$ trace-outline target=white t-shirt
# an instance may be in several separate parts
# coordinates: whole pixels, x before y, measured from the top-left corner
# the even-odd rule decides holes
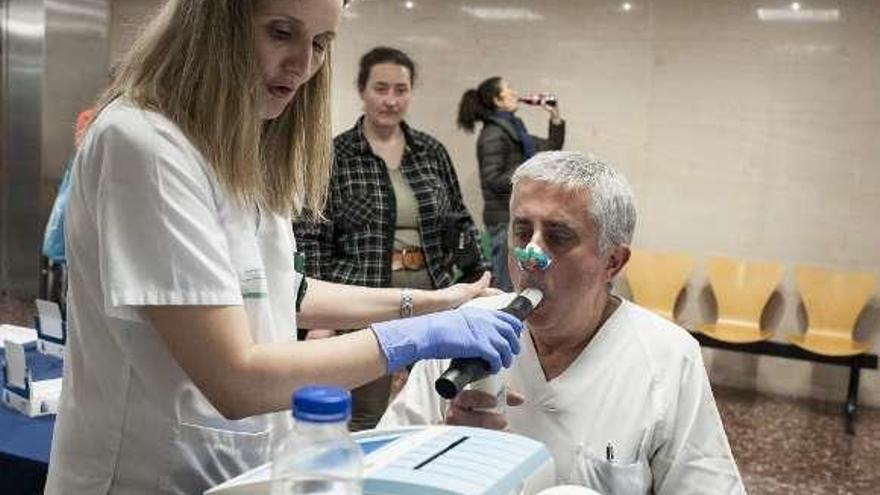
[[[523,332],[521,352],[508,372],[509,387],[527,397],[524,405],[506,408],[509,430],[546,443],[556,463],[558,483],[583,485],[604,494],[740,494],[745,492],[714,401],[698,344],[680,327],[628,301],[623,301],[566,371],[548,382],[538,359],[530,333]],[[434,390],[434,382],[448,366],[448,361],[421,361],[414,368],[405,387],[393,402],[379,424],[379,428],[444,422],[446,403]],[[496,307],[502,307],[511,297],[498,296]],[[613,462],[607,459],[608,445],[613,451]]]
[[[300,276],[293,269],[294,240],[288,218],[235,206],[224,192],[203,157],[175,124],[162,116],[117,99],[99,114],[73,164],[72,187],[66,216],[69,275],[68,317],[69,325],[61,400],[54,435],[46,493],[196,493],[269,460],[269,433],[275,421],[284,422],[284,415],[264,415],[236,421],[225,420],[212,406],[173,359],[157,332],[140,314],[140,305],[243,305],[256,342],[296,340],[295,299]]]

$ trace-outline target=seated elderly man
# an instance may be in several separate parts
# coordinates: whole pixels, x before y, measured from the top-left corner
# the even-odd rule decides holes
[[[507,409],[498,412],[494,396],[468,389],[449,403],[435,393],[433,384],[449,362],[429,361],[416,364],[408,382],[383,417],[378,428],[418,424],[445,423],[504,429],[542,441],[554,456],[558,483],[583,485],[604,494],[735,494],[746,493],[720,420],[697,342],[681,327],[610,293],[611,282],[628,261],[636,217],[631,190],[625,178],[602,160],[572,152],[550,152],[538,154],[518,168],[513,177],[509,240],[510,246],[538,245],[553,261],[540,275],[519,269],[512,256],[508,262],[516,291],[532,286],[541,289],[545,297],[528,318],[521,353],[508,372]],[[498,308],[506,304],[513,295],[496,296]]]

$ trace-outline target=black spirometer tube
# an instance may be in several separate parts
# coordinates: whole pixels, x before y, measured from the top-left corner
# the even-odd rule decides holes
[[[439,395],[446,399],[454,399],[465,386],[490,375],[489,364],[481,358],[459,358],[453,359],[449,367],[435,382],[435,389]],[[504,308],[499,311],[511,314],[523,322],[539,303],[543,297],[542,292],[535,288],[527,288],[519,294]]]

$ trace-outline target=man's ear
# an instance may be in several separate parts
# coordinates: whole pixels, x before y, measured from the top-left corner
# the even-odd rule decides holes
[[[607,258],[606,265],[606,272],[607,280],[609,281],[613,280],[629,260],[631,253],[629,246],[624,245],[613,248]]]

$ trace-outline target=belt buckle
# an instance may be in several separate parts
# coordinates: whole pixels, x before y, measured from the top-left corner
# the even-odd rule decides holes
[[[401,251],[401,263],[404,269],[409,270],[420,270],[423,266],[422,254],[420,248],[403,248]]]
[[[391,267],[392,271],[399,271],[405,269],[403,262],[403,257],[400,251],[392,250],[392,254]]]

